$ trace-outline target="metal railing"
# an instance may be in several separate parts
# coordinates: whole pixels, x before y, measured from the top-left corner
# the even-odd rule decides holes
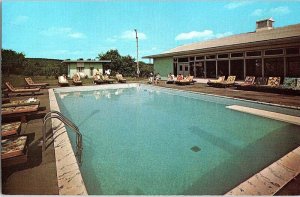
[[[65,124],[73,130],[76,134],[76,151],[75,156],[76,156],[79,163],[79,166],[81,166],[82,162],[82,152],[83,148],[82,139],[82,135],[80,132],[78,127],[61,113],[58,111],[56,111],[52,110],[45,115],[43,125],[43,151],[45,151],[46,145],[46,140],[47,142],[46,135],[46,125],[47,121],[54,118],[59,120]]]

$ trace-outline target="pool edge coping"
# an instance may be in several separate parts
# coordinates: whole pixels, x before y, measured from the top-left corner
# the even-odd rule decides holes
[[[74,153],[73,149],[64,124],[56,119],[51,119],[52,123],[53,134],[56,165],[56,169],[58,185],[59,195],[88,195],[78,164],[77,160]],[[49,94],[50,110],[60,111],[53,89],[48,89]],[[66,165],[69,168],[65,168]],[[62,124],[64,126],[59,126]]]

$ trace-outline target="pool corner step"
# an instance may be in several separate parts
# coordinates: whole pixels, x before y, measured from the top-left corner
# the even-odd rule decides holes
[[[289,182],[294,178],[300,173],[300,145],[299,147],[290,152],[277,161],[272,164],[242,183],[225,194],[226,195],[274,195]]]
[[[300,126],[300,117],[283,114],[280,113],[263,110],[253,108],[237,105],[229,105],[231,106],[226,106],[226,108],[234,110],[251,114],[268,118],[272,119],[289,123],[293,124],[298,125]]]

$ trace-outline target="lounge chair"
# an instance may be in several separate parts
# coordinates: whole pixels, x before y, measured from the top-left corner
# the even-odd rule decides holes
[[[280,79],[282,78],[278,77],[269,77],[266,85],[258,85],[256,88],[263,91],[267,91],[270,92],[270,91],[267,90],[272,90],[271,92],[276,92],[276,88],[277,90],[280,84]]]
[[[28,105],[30,106],[26,106],[10,107],[2,107],[1,110],[1,114],[3,118],[8,117],[21,117],[21,122],[27,122],[26,117],[26,115],[36,113],[38,111],[39,107],[39,105]]]
[[[75,73],[72,78],[73,84],[77,86],[80,85],[82,85],[82,82],[79,74],[77,73]]]
[[[99,76],[103,78],[101,79],[107,83],[112,83],[115,81],[112,79],[110,79],[108,75],[103,75],[99,74],[101,75]]]
[[[245,81],[243,83],[239,84],[235,84],[235,85],[237,88],[238,89],[242,89],[247,88],[247,86],[255,85],[254,84],[255,80],[255,76],[246,76]]]
[[[179,85],[187,85],[194,84],[195,81],[193,80],[193,76],[189,76],[187,77],[182,80],[177,80],[175,83]]]
[[[216,80],[208,80],[207,85],[209,86],[213,86],[214,84],[223,82],[225,80],[225,76],[221,76]]]
[[[21,126],[21,122],[19,121],[20,122],[15,122],[4,124],[1,125],[1,136],[4,137],[10,136],[13,135],[17,135],[19,133]]]
[[[214,87],[222,87],[226,88],[227,87],[234,86],[235,84],[235,82],[236,76],[228,76],[227,80],[225,81],[213,84]]]
[[[1,148],[1,159],[2,167],[5,167],[18,164],[25,163],[27,162],[27,136],[17,136],[19,137],[3,139],[1,141],[2,150]]]
[[[38,87],[45,88],[50,84],[46,83],[38,83],[32,82],[34,81],[30,78],[32,77],[26,77],[24,78],[26,83],[29,88],[34,87]]]
[[[257,77],[255,81],[255,84],[256,86],[267,85],[268,79],[269,78],[263,77]]]
[[[5,84],[8,89],[11,93],[18,93],[16,94],[25,93],[32,93],[34,95],[35,93],[40,91],[40,88],[27,89],[21,88],[16,88],[9,82],[5,82]]]
[[[26,106],[27,105],[39,105],[40,103],[39,99],[31,98],[27,99],[17,100],[6,102],[8,103],[3,103],[2,106],[3,108],[8,107]]]
[[[281,84],[278,88],[280,92],[281,93],[285,94],[300,95],[300,84],[299,84],[299,88],[297,88],[297,78],[287,77],[285,77],[282,86]],[[300,77],[299,79],[299,83],[300,83]]]
[[[58,82],[59,86],[69,86],[69,83],[65,76],[59,76],[58,78]]]
[[[95,74],[97,75],[94,75],[93,79],[94,77],[94,84],[102,84],[106,82],[101,78],[101,76],[99,74]]]
[[[122,74],[116,74],[116,78],[117,82],[122,83],[126,83],[126,79],[124,78],[123,78]]]

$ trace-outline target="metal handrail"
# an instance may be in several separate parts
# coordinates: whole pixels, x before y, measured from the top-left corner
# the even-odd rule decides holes
[[[56,111],[52,110],[46,114],[44,118],[43,135],[43,151],[45,151],[46,143],[46,125],[47,121],[54,118],[59,120],[75,131],[76,135],[76,151],[75,156],[77,157],[80,167],[82,163],[82,152],[83,148],[82,141],[82,135],[80,132],[78,127],[71,121],[58,111]]]

